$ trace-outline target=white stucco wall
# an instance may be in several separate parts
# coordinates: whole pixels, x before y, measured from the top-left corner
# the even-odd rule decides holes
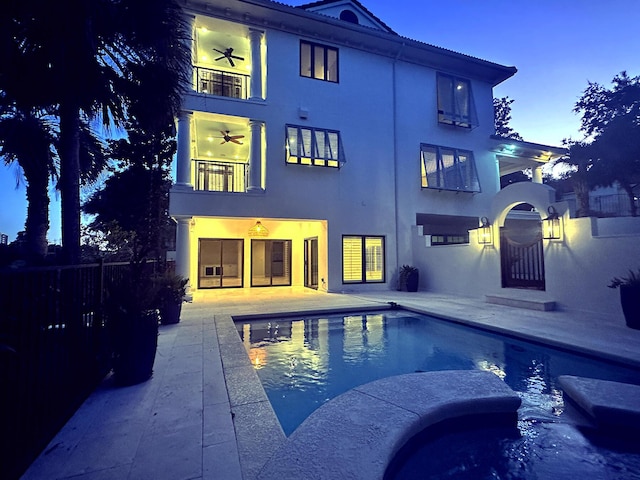
[[[565,218],[564,241],[544,240],[546,289],[545,296],[550,300],[556,301],[558,309],[594,312],[622,319],[618,291],[606,287],[613,276],[626,276],[629,269],[640,269],[640,233],[623,235],[592,236],[592,223],[604,223],[612,230],[617,223],[624,228],[640,228],[640,218],[617,218],[603,219],[587,218],[569,219]],[[499,243],[494,233],[494,246],[488,247],[478,245],[472,230],[469,245],[459,245],[426,247],[424,236],[416,229],[413,239],[414,265],[420,269],[420,289],[431,291],[477,297],[481,303],[485,294],[500,293],[501,287]]]
[[[605,224],[611,229],[615,229],[616,223],[629,229],[629,225],[634,224],[636,232],[640,232],[640,218],[612,218],[606,219],[582,218],[565,220],[565,229],[564,242],[551,244],[545,248],[545,263],[547,282],[547,291],[552,292],[561,308],[590,311],[621,316],[622,312],[619,303],[619,291],[606,287],[613,276],[625,276],[629,269],[640,269],[640,233],[624,235],[592,236],[592,223]]]
[[[185,109],[263,122],[265,192],[261,194],[175,191],[171,196],[171,214],[175,216],[252,219],[304,219],[325,221],[327,226],[327,288],[331,291],[352,291],[396,288],[397,266],[413,261],[412,229],[415,225],[417,212],[481,217],[489,215],[493,196],[498,189],[496,156],[490,152],[490,135],[494,133],[492,95],[492,84],[465,76],[471,83],[479,125],[471,130],[438,124],[436,80],[438,69],[402,60],[402,45],[398,44],[398,59],[370,51],[352,43],[345,45],[310,36],[265,28],[264,37],[266,56],[266,97],[264,102],[215,97],[193,93],[185,98]],[[425,143],[473,151],[482,192],[473,194],[422,189],[420,185],[420,143]],[[285,164],[285,128],[287,124],[323,128],[340,131],[347,163],[340,169]],[[384,235],[386,280],[384,284],[342,285],[342,235]],[[339,48],[339,84],[299,76],[300,39]],[[192,265],[197,250],[191,249]]]

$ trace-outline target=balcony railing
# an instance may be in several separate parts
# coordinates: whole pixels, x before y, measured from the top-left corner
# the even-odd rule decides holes
[[[196,190],[203,191],[228,192],[245,192],[247,187],[248,171],[248,164],[241,163],[210,161],[204,161],[196,160]]]
[[[590,209],[595,212],[599,213],[603,216],[631,216],[632,212],[631,203],[628,195],[624,194],[612,194],[614,195],[591,196],[590,199]],[[634,198],[635,208],[637,212],[640,206],[637,198]]]
[[[249,76],[247,75],[233,73],[200,67],[194,67],[195,88],[198,93],[202,93],[239,99],[248,99],[248,94]]]

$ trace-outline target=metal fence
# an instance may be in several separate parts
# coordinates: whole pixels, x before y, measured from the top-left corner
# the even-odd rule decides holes
[[[103,314],[105,289],[111,284],[118,282],[128,273],[129,263],[50,267],[15,270],[0,270],[0,424],[0,479],[18,478],[110,370],[110,357],[106,324]]]
[[[591,196],[589,200],[591,210],[599,213],[603,216],[629,216],[632,214],[631,203],[629,196],[625,194],[615,194],[611,195]],[[634,198],[635,208],[637,212],[639,206],[638,198]]]
[[[613,194],[611,195],[591,195],[589,199],[589,211],[590,216],[603,217],[624,217],[632,215],[632,204],[628,195],[624,194]],[[574,194],[566,194],[561,197],[562,200],[567,202],[572,215],[574,215],[578,207],[576,199]],[[633,204],[637,213],[640,213],[640,200],[634,197]]]

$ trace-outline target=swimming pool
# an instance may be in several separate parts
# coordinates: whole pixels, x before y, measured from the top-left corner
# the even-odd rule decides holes
[[[574,375],[640,384],[640,372],[564,352],[466,327],[424,315],[400,310],[390,310],[384,312],[274,319],[236,323],[237,329],[284,431],[288,435],[317,408],[329,400],[359,385],[384,377],[418,371],[477,369],[492,371],[506,382],[524,400],[519,412],[522,418],[552,420],[560,415],[564,408],[562,394],[555,380],[560,375]]]

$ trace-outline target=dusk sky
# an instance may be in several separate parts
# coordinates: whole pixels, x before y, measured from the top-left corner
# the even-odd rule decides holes
[[[564,138],[581,139],[578,116],[571,111],[589,81],[601,83],[608,87],[612,78],[625,69],[631,76],[640,75],[640,36],[636,27],[640,22],[640,0],[459,0],[455,3],[438,0],[360,0],[363,5],[400,35],[483,59],[518,68],[517,74],[494,89],[494,96],[513,98],[511,127],[527,141],[559,146]],[[0,165],[0,233],[9,234],[9,241],[13,241],[18,231],[23,230],[26,214],[25,185],[15,189],[15,167]],[[51,189],[51,202],[49,242],[61,242],[59,197]],[[309,2],[289,0],[293,6]]]

